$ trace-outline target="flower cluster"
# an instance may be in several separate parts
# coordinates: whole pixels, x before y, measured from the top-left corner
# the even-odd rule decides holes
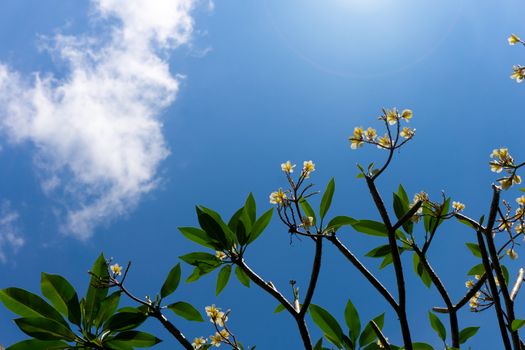
[[[516,35],[515,34],[511,34],[508,38],[507,40],[508,40],[509,45],[514,45],[519,43],[523,43],[521,39]]]
[[[299,186],[304,180],[309,178],[312,172],[315,171],[315,165],[312,160],[304,161],[302,170],[296,185],[290,176],[294,171],[295,165],[289,160],[281,164],[281,169],[286,175],[289,182],[292,187]],[[287,193],[280,188],[278,191],[275,191],[270,194],[269,199],[271,204],[275,204],[281,206],[285,206],[288,204],[289,200]]]
[[[513,157],[510,154],[507,148],[500,148],[493,150],[490,156],[493,160],[489,162],[491,170],[492,171],[497,173],[501,173],[504,169],[509,175],[499,179],[498,180],[500,183],[501,188],[505,190],[509,188],[514,184],[520,184],[522,180],[520,176],[516,174],[517,166],[515,165]]]
[[[375,145],[381,149],[394,149],[399,147],[414,136],[416,130],[408,127],[404,127],[401,129],[400,125],[401,119],[408,123],[413,115],[412,110],[406,109],[399,113],[397,109],[395,108],[389,110],[383,109],[383,115],[378,118],[384,121],[388,131],[382,136],[378,136],[376,129],[369,127],[365,129],[361,127],[355,127],[352,136],[349,137],[352,149],[359,149],[363,144],[367,143]],[[397,127],[397,134],[393,138],[390,127],[396,125]],[[405,140],[398,145],[397,144],[399,136]]]
[[[200,349],[206,347],[213,346],[218,347],[222,344],[230,345],[233,349],[238,349],[237,343],[234,336],[227,327],[226,323],[228,320],[229,309],[225,314],[221,309],[217,307],[213,304],[213,305],[205,307],[205,311],[210,320],[213,324],[216,332],[208,337],[208,339],[201,337],[194,338],[192,345],[194,349]]]
[[[490,293],[488,288],[486,286],[486,281],[485,284],[485,289],[477,291],[469,300],[469,305],[472,311],[476,312],[481,311],[491,306],[493,302],[493,299]],[[475,286],[475,282],[471,280],[467,280],[465,285],[469,290]],[[495,276],[494,280],[497,286],[500,285],[499,281]],[[474,275],[475,279],[478,280],[482,277],[479,275]]]

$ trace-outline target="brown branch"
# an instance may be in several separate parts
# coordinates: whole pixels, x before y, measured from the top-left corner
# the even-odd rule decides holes
[[[417,246],[413,246],[415,252],[418,256],[421,262],[427,271],[433,283],[436,287],[447,307],[449,315],[450,328],[452,341],[452,347],[459,349],[460,345],[459,334],[459,328],[456,310],[445,287],[440,279],[436,273],[431,266],[426,257]]]
[[[372,285],[384,298],[392,307],[397,314],[399,306],[394,298],[387,289],[360,261],[335,235],[333,235],[326,238],[335,245],[338,249],[358,270]]]
[[[497,287],[492,272],[491,266],[482,233],[479,231],[476,232],[477,236],[478,244],[479,245],[483,263],[488,280],[488,283],[491,290],[492,296],[494,303],[499,326],[502,337],[503,342],[506,350],[511,350],[512,348],[508,336],[504,319],[503,318],[503,310],[502,310]]]
[[[495,218],[499,207],[500,191],[497,187],[493,185],[493,194],[489,218],[485,232],[485,239],[486,237],[488,251],[497,277],[500,285],[500,289],[505,305],[509,327],[515,319],[514,304],[510,297],[509,291],[503,273],[498,254],[496,249],[492,232],[495,222]],[[517,329],[516,331],[510,330],[513,344],[515,350],[520,350],[520,342]]]
[[[376,188],[373,178],[365,176],[368,187],[373,199],[387,230],[389,244],[391,251],[398,289],[398,305],[399,303],[398,314],[399,320],[403,337],[404,345],[406,350],[411,350],[413,349],[409,325],[406,313],[406,296],[405,283],[403,269],[397,244],[396,235],[395,231],[393,228],[385,206]]]
[[[382,349],[383,348],[387,350],[391,350],[390,344],[388,342],[381,330],[375,322],[376,321],[371,320],[370,323],[371,327],[374,331],[379,339],[382,345]]]
[[[315,255],[308,289],[304,299],[303,304],[299,313],[299,315],[303,317],[307,311],[310,304],[317,284],[318,278],[320,272],[322,256],[322,247],[323,239],[319,236],[315,241]]]
[[[231,260],[242,269],[254,283],[278,300],[285,308],[295,319],[299,329],[300,335],[306,350],[312,350],[313,348],[308,329],[304,318],[304,314],[301,316],[287,299],[276,289],[274,285],[265,281],[249,267],[241,257],[238,257]]]

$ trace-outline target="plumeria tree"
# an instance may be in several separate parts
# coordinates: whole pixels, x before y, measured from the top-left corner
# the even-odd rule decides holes
[[[525,344],[519,333],[525,321],[516,316],[515,302],[524,278],[524,270],[511,271],[505,266],[506,261],[518,258],[518,242],[525,234],[525,197],[519,173],[525,162],[516,162],[507,148],[497,148],[490,154],[489,167],[497,175],[493,184],[486,187],[492,194],[487,213],[479,218],[469,217],[467,207],[444,192],[436,199],[421,191],[410,196],[401,184],[388,202],[376,182],[386,174],[398,151],[414,139],[417,130],[410,126],[413,116],[411,109],[382,109],[377,119],[381,132],[374,127],[355,127],[349,139],[351,150],[371,145],[386,155],[382,164],[357,165],[357,179],[367,188],[380,220],[333,215],[332,200],[337,186],[333,177],[320,192],[310,181],[317,169],[313,160],[305,160],[300,168],[292,161],[282,162],[283,186],[270,194],[269,201],[274,207],[259,214],[254,196],[250,193],[243,205],[226,220],[217,211],[201,206],[195,207],[199,227],[179,227],[181,234],[199,246],[199,250],[180,256],[180,260],[194,269],[185,282],[194,282],[205,276],[216,272],[216,295],[221,294],[233,274],[245,287],[255,285],[278,303],[275,312],[286,312],[301,338],[303,347],[308,350],[339,349],[383,349],[428,350],[434,348],[414,334],[407,312],[408,303],[419,301],[407,299],[407,280],[415,277],[438,292],[442,302],[428,311],[428,323],[448,350],[465,348],[480,327],[460,321],[460,310],[493,313],[499,329],[490,331],[501,338],[502,347],[507,350],[525,350]],[[126,285],[130,262],[124,267],[101,255],[92,267],[86,296],[82,298],[66,279],[58,275],[42,274],[41,293],[47,300],[34,293],[13,287],[0,290],[0,301],[20,318],[15,319],[16,326],[31,338],[10,346],[7,350],[44,349],[106,349],[125,350],[156,345],[161,339],[138,329],[147,318],[156,319],[184,349],[206,349],[223,346],[238,350],[255,348],[245,347],[227,323],[232,313],[215,305],[196,307],[184,301],[171,300],[180,284],[182,273],[181,263],[175,265],[154,297],[138,298]],[[302,237],[314,247],[306,292],[301,294],[294,280],[283,288],[262,277],[248,261],[245,252],[266,230],[272,218],[279,220],[289,235]],[[334,315],[321,305],[314,303],[326,245],[333,246],[390,307],[372,320],[361,320],[358,309],[364,307],[347,300],[344,309]],[[469,269],[465,294],[455,300],[428,256],[446,220],[453,222],[476,238],[465,244],[478,262]],[[382,260],[378,270],[373,270],[354,252],[345,235],[346,230],[376,237],[382,243],[368,252],[365,256]],[[197,321],[205,321],[200,308],[210,322],[203,334],[188,339],[171,316]],[[378,271],[384,269],[395,278],[395,288],[390,288],[381,282]],[[384,322],[398,322],[398,334],[384,334]],[[512,78],[520,82],[524,79],[525,67],[515,66]],[[312,340],[311,326],[319,328],[323,337]],[[122,296],[133,302],[134,306],[119,307]],[[511,45],[523,43],[514,33],[508,40]],[[384,317],[387,312],[396,318]],[[315,300],[323,300],[321,294]]]

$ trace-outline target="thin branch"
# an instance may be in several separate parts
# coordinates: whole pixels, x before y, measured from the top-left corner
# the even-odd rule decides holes
[[[390,344],[388,342],[386,338],[379,327],[378,326],[375,321],[371,320],[370,323],[370,324],[372,328],[373,329],[382,345],[382,349],[383,348],[387,350],[391,350]]]
[[[417,201],[410,209],[407,213],[404,214],[392,228],[395,231],[407,222],[414,216],[421,206],[423,202],[421,201]]]
[[[299,314],[303,317],[307,311],[310,304],[317,284],[318,278],[320,272],[322,256],[322,247],[323,239],[319,236],[315,241],[315,254],[312,271],[311,275],[308,289]]]
[[[488,280],[489,287],[490,287],[496,311],[499,326],[502,337],[503,342],[506,350],[511,350],[512,348],[508,336],[504,319],[503,318],[503,310],[502,310],[497,288],[492,271],[491,266],[482,233],[479,231],[476,232],[477,236],[478,244],[479,245],[483,263]]]
[[[384,298],[392,307],[397,314],[399,306],[394,298],[387,289],[360,261],[335,235],[333,235],[326,238],[335,245],[338,249],[361,273],[375,288]]]
[[[123,286],[121,282],[114,280],[113,283],[125,294],[131,299],[142,305],[147,306],[149,315],[159,320],[166,330],[172,334],[179,342],[185,349],[190,350],[194,349],[192,345],[186,338],[182,332],[166,318],[158,308],[153,308],[151,304],[142,300],[138,298],[132,294]]]
[[[498,254],[496,249],[492,232],[495,222],[496,215],[499,208],[500,191],[497,187],[493,185],[493,194],[489,218],[485,232],[485,237],[487,241],[487,248],[497,277],[500,285],[500,289],[505,305],[506,310],[508,317],[508,326],[515,320],[514,305],[510,297],[509,291],[503,273]],[[515,350],[520,350],[520,343],[517,329],[516,331],[511,330],[511,334],[513,345]]]
[[[398,289],[398,302],[399,306],[398,313],[404,343],[406,350],[411,350],[413,349],[409,325],[406,313],[406,296],[405,283],[402,264],[396,238],[395,229],[394,231],[385,206],[376,188],[373,178],[365,177],[368,187],[373,199],[387,230],[389,244],[391,251]]]
[[[292,304],[276,289],[274,285],[269,283],[265,281],[249,267],[241,257],[238,257],[231,260],[244,271],[254,283],[271,295],[281,303],[289,313],[293,316],[297,323],[302,340],[306,350],[312,350],[313,348],[310,337],[309,332],[304,319],[304,314],[301,316],[298,311],[296,311]]]

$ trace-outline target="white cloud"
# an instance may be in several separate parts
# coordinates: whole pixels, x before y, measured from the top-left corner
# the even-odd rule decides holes
[[[0,128],[13,144],[30,142],[36,147],[35,163],[42,174],[42,188],[47,193],[53,193],[64,205],[63,231],[83,239],[89,238],[95,227],[130,211],[144,194],[152,190],[158,182],[157,173],[159,165],[169,154],[163,135],[159,113],[174,101],[178,88],[179,77],[170,73],[169,65],[163,53],[189,41],[192,31],[191,11],[195,0],[98,0],[92,2],[94,10],[91,14],[96,25],[109,30],[97,36],[73,36],[57,35],[44,47],[67,64],[68,72],[65,77],[57,78],[49,74],[37,73],[30,79],[23,77],[11,68],[0,63]]]
[[[21,235],[18,223],[19,219],[19,214],[11,209],[9,201],[3,201],[0,206],[0,262],[7,262],[6,248],[15,251],[19,248],[24,244],[24,240]]]

